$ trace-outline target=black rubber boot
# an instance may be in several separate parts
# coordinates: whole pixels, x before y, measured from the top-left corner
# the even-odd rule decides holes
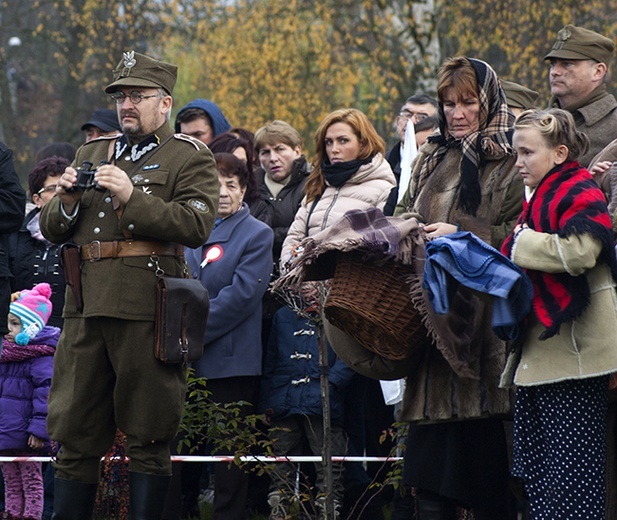
[[[129,516],[129,520],[160,520],[165,506],[171,476],[159,475],[135,472],[129,472],[129,487],[130,493]]]
[[[65,479],[54,478],[54,509],[52,520],[88,520],[92,519],[97,489],[97,484]]]

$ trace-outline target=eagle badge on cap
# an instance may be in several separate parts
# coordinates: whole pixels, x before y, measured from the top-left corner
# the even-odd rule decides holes
[[[566,28],[562,28],[558,33],[558,39],[564,41],[568,40],[572,35],[571,31]]]
[[[557,36],[557,40],[554,45],[553,48],[554,50],[558,50],[562,49],[565,42],[570,38],[571,38],[572,34],[570,30],[566,28],[563,28],[558,32]]]
[[[130,70],[136,65],[136,61],[134,55],[134,51],[123,52],[124,64],[124,68],[122,74],[123,78],[125,76],[129,76],[130,74]]]

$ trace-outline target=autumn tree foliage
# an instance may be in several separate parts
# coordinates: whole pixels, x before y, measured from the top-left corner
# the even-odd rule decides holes
[[[180,74],[175,93],[174,114],[183,104],[196,97],[206,97],[218,103],[232,124],[254,130],[272,119],[284,119],[300,131],[310,152],[314,130],[328,111],[352,105],[366,112],[384,138],[392,140],[394,115],[405,98],[419,91],[435,94],[435,73],[445,56],[466,55],[488,60],[502,77],[528,85],[541,93],[543,103],[548,102],[547,69],[543,59],[561,26],[572,22],[615,38],[617,22],[612,15],[617,7],[617,0],[590,0],[586,2],[539,0],[532,2],[497,0],[492,2],[425,0],[156,0],[0,0],[0,136],[14,148],[25,170],[36,148],[52,141],[69,140],[78,146],[83,140],[79,127],[94,109],[113,105],[102,92],[122,51],[135,49],[179,64]],[[8,47],[9,37],[19,36],[20,46]]]
[[[550,96],[548,81],[548,67],[543,58],[550,50],[560,29],[568,23],[594,30],[617,41],[617,21],[614,16],[617,6],[617,0],[592,0],[585,2],[574,0],[521,2],[517,0],[499,0],[495,2],[478,2],[471,0],[460,0],[447,4],[442,21],[442,47],[443,55],[463,54],[483,59],[490,63],[501,77],[529,86],[541,94],[540,102],[547,106]],[[614,59],[610,67],[614,74],[617,64]]]

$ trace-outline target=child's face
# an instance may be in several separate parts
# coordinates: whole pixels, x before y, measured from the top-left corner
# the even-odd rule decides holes
[[[18,317],[9,312],[7,321],[9,333],[5,335],[6,339],[10,341],[14,341],[16,336],[22,329],[22,325],[21,321]]]
[[[535,188],[551,169],[557,165],[563,163],[567,158],[567,148],[563,145],[553,148],[548,144],[546,140],[536,128],[530,127],[515,129],[513,140],[513,145],[517,155],[516,166],[523,179],[524,184],[530,188]]]

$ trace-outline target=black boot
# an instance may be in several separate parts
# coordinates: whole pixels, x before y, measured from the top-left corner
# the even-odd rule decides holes
[[[97,484],[65,479],[54,478],[54,509],[52,520],[88,520],[92,518],[97,489]]]
[[[457,516],[456,511],[456,507],[448,502],[435,500],[416,498],[417,512],[417,516],[418,520],[456,520]]]
[[[130,493],[129,516],[130,520],[160,520],[164,509],[171,476],[159,475],[135,472],[129,472],[129,487]]]

